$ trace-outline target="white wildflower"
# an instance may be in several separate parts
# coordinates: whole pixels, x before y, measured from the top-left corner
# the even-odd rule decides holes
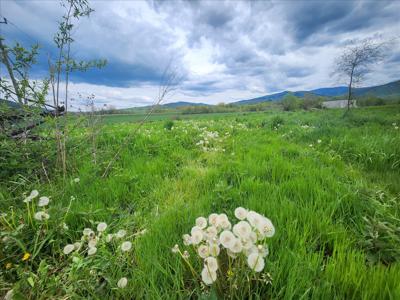
[[[123,252],[130,251],[132,246],[132,243],[130,241],[126,241],[121,244],[121,249]]]
[[[204,260],[205,266],[209,269],[207,270],[213,271],[214,271],[214,272],[218,270],[218,263],[216,258],[214,257],[208,257]]]
[[[198,253],[200,257],[204,259],[205,258],[209,256],[209,247],[205,245],[200,245],[197,250]]]
[[[203,235],[203,231],[198,227],[196,226],[192,228],[191,233],[191,242],[196,245],[200,243],[203,239],[204,233]]]
[[[78,242],[75,242],[73,245],[75,250],[78,250],[82,247],[82,243]]]
[[[226,248],[230,249],[234,244],[236,238],[235,237],[231,231],[225,230],[220,235],[220,241],[222,245]]]
[[[121,280],[120,278],[117,284],[118,288],[125,288],[127,285],[128,281],[126,277],[122,277]]]
[[[95,239],[90,239],[88,243],[88,247],[91,248],[96,246],[98,241],[97,241],[96,237]]]
[[[242,251],[243,247],[241,241],[239,239],[235,239],[234,243],[233,244],[229,249],[230,250],[234,253],[240,253]]]
[[[179,248],[178,244],[174,244],[176,245],[170,250],[174,253],[178,253],[179,252]]]
[[[247,216],[248,211],[244,208],[243,207],[239,207],[235,209],[234,213],[236,218],[240,220],[244,220]]]
[[[245,239],[249,238],[252,231],[251,227],[249,223],[245,221],[241,221],[239,222],[233,226],[233,233],[238,237]]]
[[[34,217],[36,220],[41,221],[48,220],[49,218],[49,214],[47,214],[47,213],[43,211],[40,211],[35,213]]]
[[[211,215],[210,213],[208,220],[211,225],[216,226],[217,226],[217,224],[218,214],[214,213],[212,213]]]
[[[97,252],[97,248],[95,247],[90,247],[88,250],[88,255],[93,255]]]
[[[106,241],[107,243],[111,242],[114,236],[113,234],[107,234],[106,239]]]
[[[116,235],[118,238],[122,238],[126,235],[126,231],[122,229],[118,231]]]
[[[317,142],[319,144],[323,141],[320,139],[318,139]]]
[[[90,236],[93,232],[93,230],[89,228],[85,228],[83,231],[83,235],[86,236]]]
[[[75,249],[73,244],[69,244],[65,246],[63,250],[63,253],[66,255],[70,254]]]
[[[190,256],[188,252],[188,251],[185,250],[183,253],[183,255],[182,255],[184,259],[188,259]]]
[[[258,253],[253,253],[249,255],[247,259],[247,262],[250,268],[256,272],[260,272],[264,269],[265,263],[263,257]]]
[[[78,183],[80,182],[80,178],[75,178],[74,177],[73,182]]]
[[[183,242],[185,246],[187,246],[191,244],[191,236],[188,234],[184,234],[183,237]]]
[[[213,242],[209,244],[209,251],[210,255],[214,256],[215,257],[219,255],[220,253],[220,248],[218,244]]]
[[[44,196],[43,196],[39,198],[38,206],[40,207],[47,206],[49,202],[49,198]]]
[[[201,274],[202,278],[202,280],[206,285],[210,285],[216,280],[217,276],[216,272],[214,270],[214,272],[207,269],[207,267],[204,267]]]
[[[206,229],[206,233],[207,239],[211,240],[217,237],[218,231],[216,227],[212,226],[211,226]]]
[[[198,217],[196,220],[196,226],[200,228],[201,229],[203,229],[207,227],[207,222],[206,218],[202,217]]]
[[[104,222],[102,222],[97,225],[97,230],[98,232],[102,232],[106,230],[107,226],[108,225]]]

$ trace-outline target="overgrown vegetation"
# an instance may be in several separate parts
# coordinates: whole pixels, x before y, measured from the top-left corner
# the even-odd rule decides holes
[[[12,289],[14,294],[29,298],[191,298],[211,298],[221,294],[219,287],[201,285],[201,277],[194,277],[191,271],[170,249],[192,228],[195,218],[215,212],[224,213],[232,220],[235,207],[241,206],[268,216],[276,227],[276,233],[268,243],[270,254],[265,259],[265,266],[257,280],[239,276],[226,295],[236,299],[251,298],[320,298],[395,299],[400,296],[399,234],[400,160],[400,106],[386,106],[381,108],[356,109],[344,117],[341,110],[282,112],[275,111],[246,114],[210,114],[169,122],[164,119],[143,125],[129,145],[123,148],[108,177],[101,178],[102,172],[120,144],[137,124],[107,122],[112,116],[104,117],[101,131],[96,134],[96,164],[93,160],[92,129],[81,126],[70,132],[70,173],[67,178],[53,173],[48,179],[39,166],[32,168],[31,176],[18,176],[30,168],[29,161],[18,160],[19,167],[12,178],[2,173],[0,191],[1,260],[0,290],[2,295]],[[90,228],[96,241],[76,249],[70,246],[81,240],[84,228]],[[120,230],[127,231],[122,238],[107,242],[108,233],[116,237]],[[129,252],[121,251],[124,240],[132,243]],[[41,196],[50,198],[47,206],[39,206],[40,201]],[[38,190],[39,195],[26,202],[33,190]],[[241,274],[241,268],[235,268],[234,276]],[[202,266],[195,262],[194,269],[201,270]],[[221,280],[228,280],[225,275],[217,274]],[[81,120],[71,118],[72,126]]]

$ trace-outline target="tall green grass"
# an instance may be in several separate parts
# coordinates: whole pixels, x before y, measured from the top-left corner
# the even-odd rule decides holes
[[[358,109],[345,116],[341,110],[302,112],[272,112],[235,115],[231,114],[220,117],[191,120],[175,120],[171,131],[164,127],[164,119],[146,125],[124,150],[109,176],[103,180],[101,172],[124,138],[137,125],[128,123],[106,123],[99,138],[98,165],[93,165],[90,147],[83,136],[77,135],[74,141],[78,146],[71,154],[71,178],[80,177],[79,185],[56,177],[50,182],[28,182],[18,185],[8,182],[2,184],[0,209],[7,212],[10,205],[22,210],[21,193],[34,188],[53,197],[52,215],[63,215],[72,195],[77,198],[71,204],[66,220],[71,232],[69,237],[57,234],[46,259],[50,265],[58,265],[57,249],[69,241],[80,237],[82,229],[97,221],[106,221],[111,228],[126,228],[131,234],[146,229],[146,233],[134,240],[133,268],[119,268],[117,259],[110,253],[98,259],[117,266],[112,274],[102,274],[111,282],[115,282],[122,276],[127,276],[130,284],[122,293],[110,284],[99,288],[96,282],[76,273],[73,280],[83,282],[79,288],[73,286],[58,273],[40,270],[50,279],[35,278],[35,289],[28,289],[22,277],[11,280],[5,271],[0,277],[1,287],[4,291],[16,282],[29,298],[49,298],[67,295],[73,298],[89,298],[180,299],[210,297],[194,283],[189,271],[170,250],[173,245],[181,241],[181,236],[189,231],[196,217],[208,215],[212,212],[227,213],[230,218],[235,207],[242,206],[256,211],[270,217],[276,228],[276,233],[269,245],[270,251],[264,272],[269,273],[273,283],[252,284],[251,299],[400,299],[400,130],[396,130],[392,123],[400,124],[400,106]],[[219,136],[229,135],[216,143],[220,151],[204,152],[197,144],[202,128],[219,132]],[[235,293],[237,300],[250,297],[240,285]],[[30,262],[27,267],[32,272],[38,272],[38,262]],[[8,258],[1,256],[0,261],[3,266]]]

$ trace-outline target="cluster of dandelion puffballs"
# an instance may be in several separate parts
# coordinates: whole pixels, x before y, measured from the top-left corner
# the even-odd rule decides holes
[[[240,221],[232,226],[226,214],[214,214],[209,215],[208,220],[204,217],[200,217],[196,219],[196,224],[191,230],[191,235],[187,234],[183,235],[183,243],[187,246],[192,245],[199,256],[204,262],[204,266],[201,274],[202,280],[205,284],[210,285],[217,280],[217,271],[219,267],[218,261],[218,257],[221,253],[221,249],[225,249],[228,256],[233,259],[240,257],[246,258],[248,267],[255,272],[260,272],[264,269],[265,263],[265,258],[268,254],[268,249],[265,243],[266,238],[273,237],[275,230],[271,220],[254,211],[249,211],[243,207],[239,207],[234,210],[235,217]],[[184,259],[188,259],[188,251],[181,252],[177,244],[171,249],[175,253],[179,253]]]
[[[46,206],[47,207],[50,201],[50,199],[49,198],[45,196],[41,196],[38,201],[37,206],[43,210],[38,211],[34,214],[34,218],[38,221],[44,221],[48,220],[50,216],[47,212]],[[39,192],[36,190],[32,190],[29,196],[24,199],[23,202],[27,204],[29,207],[29,203],[33,201],[35,198],[39,196]]]
[[[103,243],[110,243],[114,240],[120,240],[124,238],[126,234],[126,231],[122,229],[117,232],[113,234],[105,234],[106,230],[108,226],[105,222],[100,222],[97,226],[97,233],[90,228],[86,228],[83,230],[83,234],[80,241],[76,242],[73,244],[68,244],[64,247],[63,252],[66,255],[68,255],[75,251],[81,251],[82,249],[87,252],[88,257],[96,254],[98,244]],[[122,252],[129,252],[132,247],[132,243],[129,241],[123,241],[119,247]],[[127,284],[127,277],[123,277],[118,281],[117,286],[120,288],[124,288]],[[75,255],[72,260],[78,262],[79,260]],[[84,245],[88,245],[85,247]]]

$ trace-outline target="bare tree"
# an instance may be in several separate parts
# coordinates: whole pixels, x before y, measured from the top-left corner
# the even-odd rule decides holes
[[[348,83],[348,97],[347,110],[349,110],[352,98],[352,89],[355,84],[359,84],[364,78],[366,74],[370,72],[370,67],[374,64],[382,60],[384,57],[385,42],[378,42],[371,38],[367,38],[359,42],[353,41],[345,48],[343,50],[341,54],[336,60],[336,68],[334,72],[338,75],[347,77]]]

